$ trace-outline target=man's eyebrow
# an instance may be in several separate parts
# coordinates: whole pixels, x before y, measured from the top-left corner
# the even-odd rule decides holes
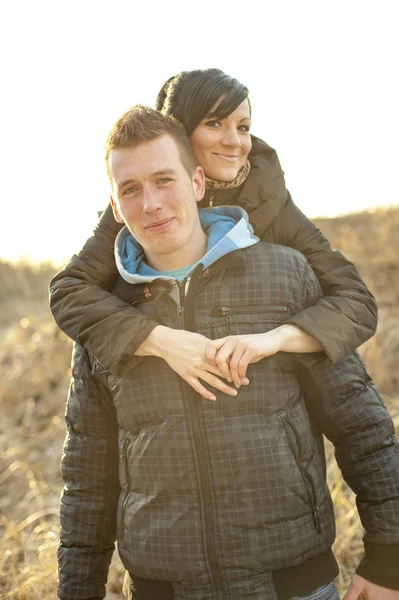
[[[151,174],[151,178],[158,177],[164,175],[176,175],[177,171],[175,169],[169,168],[171,169],[162,169]],[[131,178],[123,181],[119,183],[117,183],[117,188],[120,189],[124,187],[129,184],[136,183],[137,183],[137,180]]]
[[[135,180],[133,179],[130,179],[126,180],[116,184],[117,188],[120,189],[125,186],[129,184],[135,183]]]
[[[150,176],[152,177],[156,177],[162,175],[168,175],[166,174],[172,175],[176,175],[177,173],[177,171],[175,169],[171,168],[167,168],[155,172]]]

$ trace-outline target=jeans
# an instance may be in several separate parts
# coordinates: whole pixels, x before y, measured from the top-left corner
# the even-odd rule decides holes
[[[161,588],[166,582],[160,582],[154,581],[150,582],[150,588],[145,591],[134,593],[132,579],[129,573],[127,571],[125,575],[125,580],[123,588],[123,592],[127,600],[133,600],[137,599],[148,600],[171,600],[174,596],[172,587],[169,583],[170,589],[167,590],[165,596],[165,590]],[[334,583],[329,583],[317,589],[308,595],[299,597],[295,596],[288,600],[340,600],[337,590]],[[140,580],[140,578],[135,577],[136,585]],[[158,590],[157,588],[158,584],[162,586]]]
[[[299,597],[295,597],[290,600],[340,600],[337,589],[333,583],[329,583],[319,588],[313,592],[308,595]]]

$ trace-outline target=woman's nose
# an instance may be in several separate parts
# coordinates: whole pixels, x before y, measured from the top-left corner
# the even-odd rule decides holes
[[[227,127],[223,132],[223,136],[222,141],[223,145],[236,147],[241,145],[241,141],[238,134],[236,127]]]

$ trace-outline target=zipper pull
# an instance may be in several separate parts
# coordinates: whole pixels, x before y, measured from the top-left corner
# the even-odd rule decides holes
[[[313,514],[313,518],[317,534],[321,534],[322,532],[320,515],[318,507],[315,507],[312,512]]]
[[[213,310],[212,312],[213,316],[226,316],[230,314],[232,310],[226,307],[218,307],[214,309]]]
[[[227,334],[231,336],[231,309],[230,309],[226,307],[218,307],[214,309],[213,308],[212,314],[215,316],[224,316],[226,317],[227,325]]]

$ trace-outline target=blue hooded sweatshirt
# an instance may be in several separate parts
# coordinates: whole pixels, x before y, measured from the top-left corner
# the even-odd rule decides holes
[[[157,278],[170,279],[189,277],[198,263],[202,263],[204,271],[223,256],[235,250],[251,246],[259,242],[259,238],[254,235],[252,226],[249,221],[246,211],[239,207],[233,206],[220,206],[214,208],[212,212],[207,209],[200,209],[199,214],[202,228],[208,238],[207,251],[200,261],[183,269],[179,269],[175,272],[160,272],[153,269],[146,264],[144,251],[142,247],[125,226],[120,232],[115,241],[115,256],[117,267],[123,279],[132,284],[150,282]]]

